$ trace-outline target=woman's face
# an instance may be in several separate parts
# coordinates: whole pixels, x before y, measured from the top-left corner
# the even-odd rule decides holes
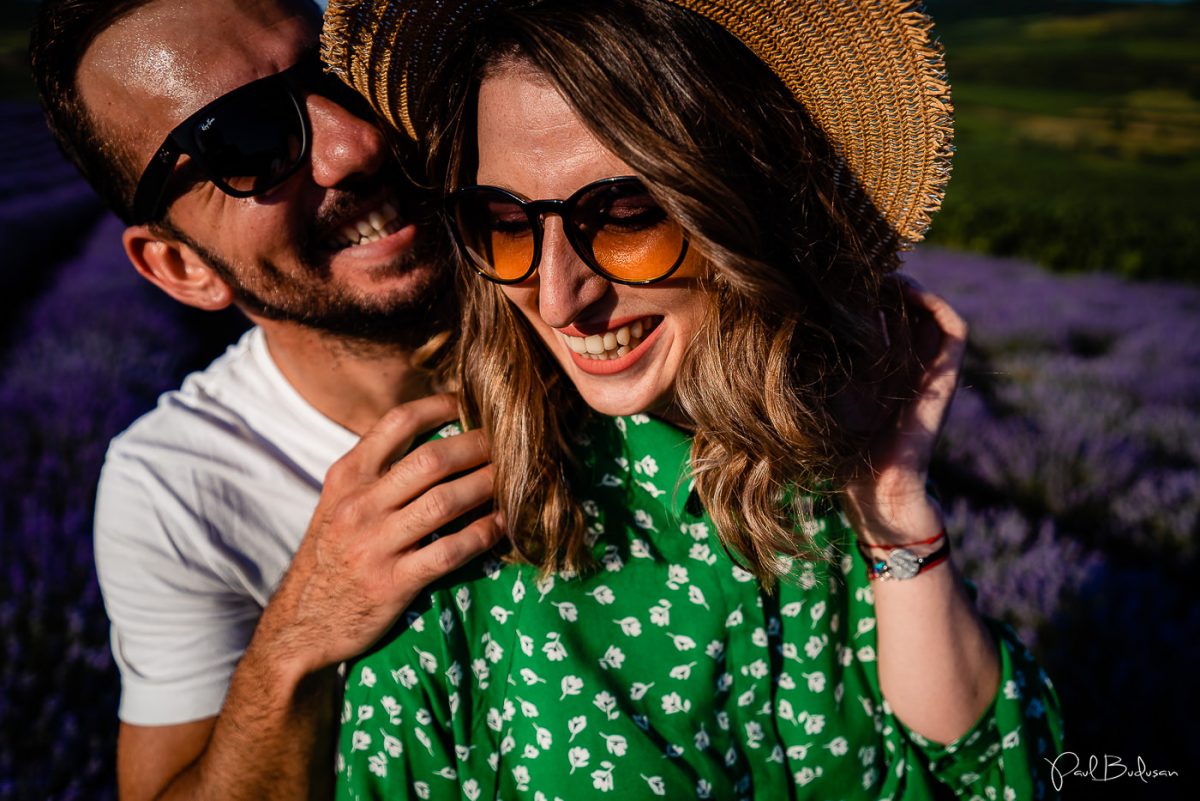
[[[560,218],[547,217],[540,263],[528,280],[499,288],[532,324],[590,407],[610,416],[645,412],[665,414],[671,405],[674,384],[684,353],[701,326],[706,302],[698,285],[696,260],[690,258],[669,278],[653,285],[631,286],[610,282],[584,264],[565,237]],[[521,64],[505,68],[483,81],[479,96],[478,123],[479,183],[501,187],[531,200],[569,198],[577,189],[600,179],[635,174],[622,160],[597,141],[545,77]]]

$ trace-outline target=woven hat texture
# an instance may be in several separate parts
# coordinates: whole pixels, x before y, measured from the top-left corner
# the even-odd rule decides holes
[[[953,151],[952,108],[941,48],[932,35],[932,21],[914,0],[660,0],[673,3],[716,22],[745,45],[779,77],[821,129],[845,168],[841,181],[850,210],[866,224],[885,222],[891,235],[879,238],[877,249],[903,247],[921,240],[943,197]],[[369,99],[383,117],[415,139],[420,139],[419,121],[413,119],[410,88],[430,79],[447,44],[457,42],[498,9],[530,4],[530,0],[331,0],[322,37],[323,55],[331,70]]]

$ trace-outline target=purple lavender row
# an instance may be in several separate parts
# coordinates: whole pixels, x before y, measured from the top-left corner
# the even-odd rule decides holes
[[[10,202],[23,200],[18,194],[27,195],[44,185],[52,186],[76,178],[73,167],[63,158],[49,136],[39,108],[35,105],[27,103],[0,102],[0,213]]]
[[[1195,580],[1200,526],[1200,288],[1165,284],[1131,284],[1107,275],[1053,276],[1020,262],[932,250],[909,255],[906,269],[948,299],[971,324],[971,346],[963,379],[943,435],[933,469],[949,512],[947,527],[958,544],[958,562],[977,585],[982,609],[1013,624],[1034,648],[1061,689],[1071,745],[1079,753],[1147,754],[1159,764],[1185,765],[1200,745],[1191,714],[1200,699],[1189,672],[1200,659],[1200,596]],[[1165,788],[1156,797],[1173,798]]]
[[[213,343],[197,336],[197,314],[186,314],[139,279],[126,262],[120,247],[121,223],[108,215],[88,234],[79,253],[56,270],[53,282],[26,307],[16,335],[0,359],[0,438],[6,445],[0,468],[0,680],[0,730],[24,734],[0,744],[0,798],[113,799],[113,765],[117,684],[107,639],[107,627],[95,579],[90,534],[96,482],[108,440],[151,406],[159,393],[177,384],[185,371],[213,355]]]
[[[1169,553],[1176,559],[1195,560],[1200,518],[1200,321],[1200,288],[1160,284],[1129,284],[1109,276],[1053,277],[1019,263],[934,253],[910,257],[910,270],[948,296],[970,324],[975,350],[945,432],[942,455],[946,463],[1034,515],[1054,518],[1086,543]]]
[[[0,345],[14,332],[13,319],[32,297],[42,291],[53,275],[53,268],[75,248],[100,213],[100,205],[94,195],[59,152],[49,135],[39,109],[32,104],[0,103],[0,321]]]

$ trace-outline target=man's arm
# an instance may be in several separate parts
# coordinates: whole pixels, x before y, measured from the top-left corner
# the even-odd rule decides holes
[[[183,772],[205,749],[216,721],[214,716],[201,720],[177,725],[145,726],[122,723],[119,732],[117,759],[117,771],[119,779],[119,796],[123,799],[153,798],[162,787],[165,777],[173,777]]]
[[[485,441],[478,431],[427,443],[400,459],[418,434],[456,417],[453,398],[442,394],[406,404],[390,412],[364,436],[360,443],[330,469],[311,524],[286,575],[265,610],[232,679],[222,710],[216,718],[162,727],[122,725],[118,761],[119,792],[123,801],[166,801],[174,799],[293,799],[328,796],[332,775],[332,722],[340,687],[334,666],[366,649],[382,636],[425,586],[492,547],[502,536],[494,515],[487,515],[449,535],[428,543],[426,536],[491,498],[493,478]]]

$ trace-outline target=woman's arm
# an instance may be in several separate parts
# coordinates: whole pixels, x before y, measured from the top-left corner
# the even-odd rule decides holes
[[[971,600],[955,567],[948,559],[906,580],[881,579],[872,582],[877,616],[878,672],[882,693],[898,719],[911,730],[934,742],[949,743],[967,732],[988,707],[996,693],[1000,677],[1000,663],[995,642]],[[965,350],[967,325],[944,300],[905,279],[908,298],[929,313],[927,322],[914,331],[914,344],[926,367],[915,399],[899,412],[895,424],[878,435],[871,449],[871,471],[845,486],[846,512],[861,542],[891,546],[924,541],[944,530],[941,511],[926,493],[929,461],[956,387]],[[937,543],[911,547],[917,555],[927,555],[941,545]],[[871,556],[887,556],[887,549],[870,549]]]
[[[995,643],[972,602],[956,568],[948,560],[908,580],[873,582],[877,624],[878,670],[881,691],[896,715],[908,728],[937,743],[949,743],[965,734],[992,703],[1000,680],[1000,665]]]

